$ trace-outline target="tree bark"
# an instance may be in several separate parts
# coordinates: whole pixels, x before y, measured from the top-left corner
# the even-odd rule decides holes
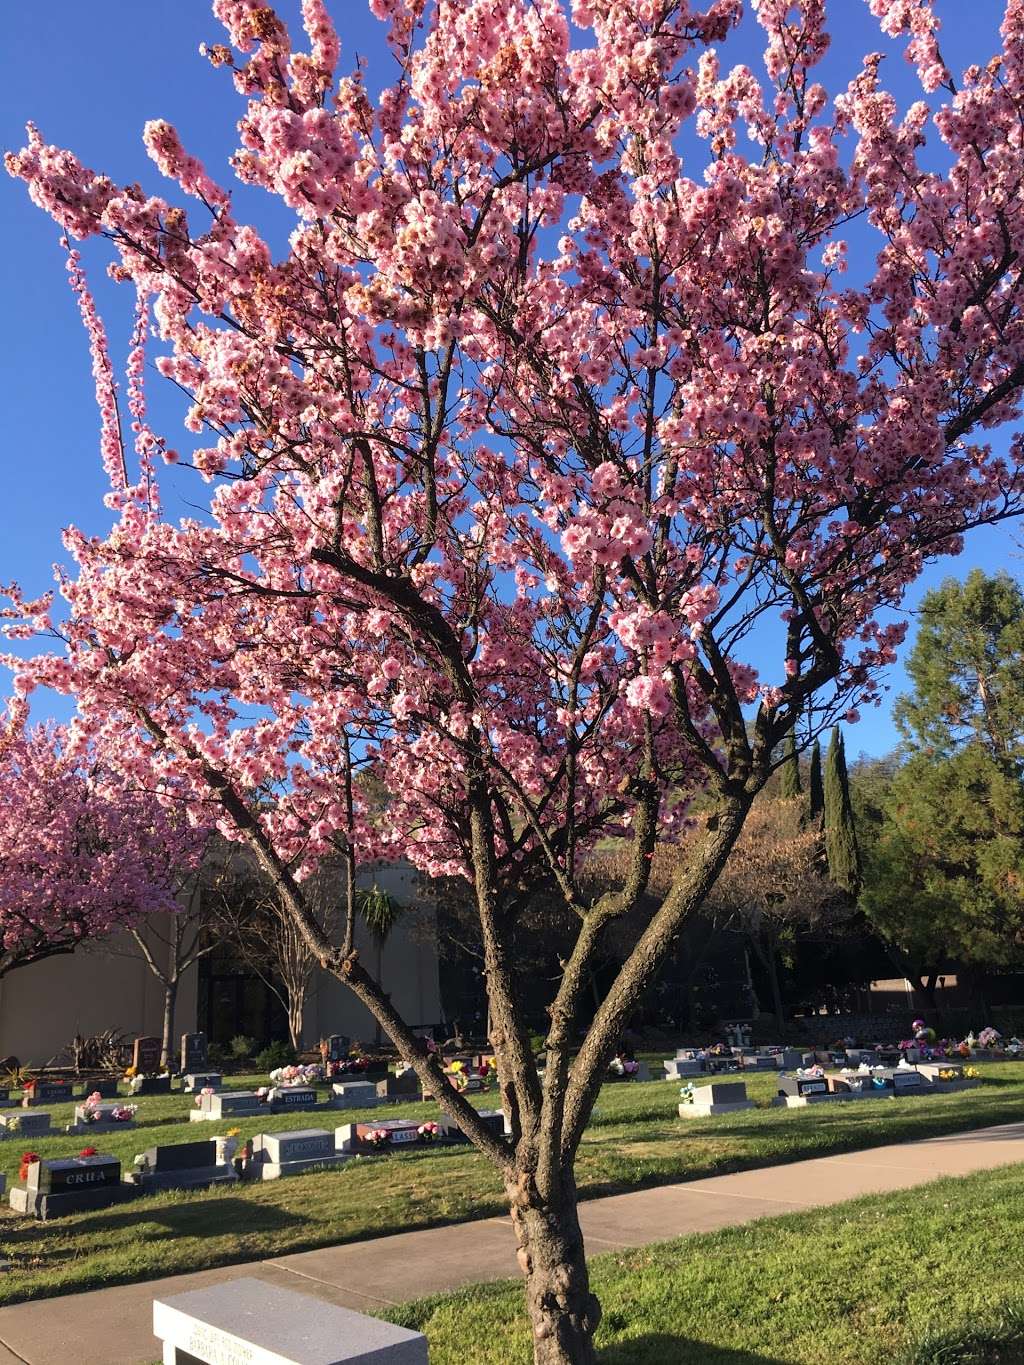
[[[174,1047],[173,1041],[178,983],[177,977],[172,977],[164,980],[164,1001],[161,1058],[161,1066],[169,1070],[172,1066]]]
[[[591,1292],[582,1236],[577,1215],[576,1192],[571,1172],[563,1171],[560,1189],[544,1200],[529,1179],[509,1193],[512,1217],[517,1243],[517,1259],[526,1278],[527,1306],[533,1328],[535,1365],[593,1365],[595,1358],[593,1338],[601,1316],[600,1303]]]
[[[777,1027],[781,1036],[785,1028],[784,1007],[778,965],[778,955],[775,943],[770,940],[766,945],[766,956],[773,1007]]]
[[[301,1050],[305,995],[294,990],[289,990],[287,1001],[287,1020],[291,1045],[297,1055]]]

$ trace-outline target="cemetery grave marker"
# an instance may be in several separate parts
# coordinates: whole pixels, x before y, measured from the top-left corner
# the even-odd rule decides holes
[[[336,1083],[332,1087],[331,1106],[337,1109],[347,1109],[376,1107],[379,1101],[377,1086],[367,1081],[349,1081]]]
[[[73,1088],[71,1082],[66,1080],[40,1079],[30,1089],[26,1088],[23,1092],[22,1106],[26,1108],[43,1103],[55,1103],[70,1102],[73,1098]]]
[[[237,1174],[231,1164],[218,1163],[216,1139],[157,1145],[143,1153],[141,1162],[137,1157],[135,1168],[125,1176],[129,1182],[146,1190],[177,1188],[188,1189],[237,1180]]]
[[[180,1059],[180,1065],[179,1069],[182,1074],[204,1071],[208,1065],[208,1047],[205,1033],[198,1032],[181,1034]]]
[[[312,1086],[305,1085],[277,1086],[270,1091],[270,1102],[273,1112],[277,1112],[316,1107],[318,1100],[317,1092]]]
[[[134,1039],[132,1058],[132,1066],[138,1075],[147,1075],[159,1072],[162,1047],[162,1040],[154,1036],[141,1036]]]
[[[409,1101],[421,1098],[421,1084],[415,1072],[410,1069],[400,1074],[388,1077],[376,1083],[376,1096],[382,1101]]]
[[[153,1333],[163,1344],[163,1365],[428,1365],[427,1340],[422,1334],[324,1302],[320,1299],[253,1278],[245,1277],[157,1300],[153,1304]]]
[[[315,1169],[323,1169],[344,1164],[349,1159],[347,1155],[336,1151],[334,1136],[326,1130],[311,1129],[258,1135],[253,1144],[252,1169],[260,1179],[267,1180]]]
[[[76,1105],[74,1121],[66,1130],[70,1133],[79,1133],[90,1132],[97,1133],[131,1129],[135,1123],[134,1117],[118,1119],[113,1117],[114,1112],[124,1107],[120,1100],[91,1106],[84,1104]]]
[[[41,1160],[29,1165],[25,1184],[16,1186],[10,1191],[9,1202],[15,1211],[45,1220],[74,1213],[105,1208],[131,1197],[133,1190],[121,1182],[121,1163],[117,1158],[101,1155]]]
[[[195,1094],[205,1089],[219,1090],[223,1083],[223,1077],[221,1073],[207,1072],[187,1073],[183,1079],[183,1093]]]
[[[0,1112],[0,1137],[6,1138],[13,1137],[43,1136],[51,1133],[51,1116],[49,1112],[39,1111],[8,1110]]]
[[[468,1144],[470,1140],[452,1119],[445,1115],[441,1115],[438,1120],[439,1138],[449,1144]],[[494,1137],[502,1138],[505,1134],[506,1127],[504,1110],[478,1110],[477,1115]]]
[[[191,1110],[189,1116],[191,1121],[220,1121],[225,1118],[239,1115],[243,1116],[259,1113],[264,1107],[260,1097],[256,1092],[234,1091],[223,1091],[218,1093],[198,1095],[199,1104]]]
[[[91,1078],[85,1082],[82,1097],[84,1098],[94,1093],[98,1093],[104,1099],[116,1099],[119,1093],[118,1084],[118,1077],[108,1077]]]
[[[351,1045],[351,1039],[345,1035],[336,1034],[328,1037],[328,1061],[337,1062],[344,1060],[347,1056]]]
[[[681,1103],[678,1107],[680,1117],[705,1117],[751,1109],[755,1107],[747,1097],[745,1082],[715,1082],[708,1085],[696,1088],[693,1092],[693,1101]]]

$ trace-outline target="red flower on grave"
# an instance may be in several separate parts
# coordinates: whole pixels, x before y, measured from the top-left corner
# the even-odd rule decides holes
[[[98,1154],[98,1149],[92,1146],[87,1146],[80,1151],[78,1155],[81,1157],[90,1157]]]
[[[27,1180],[29,1167],[40,1159],[37,1153],[29,1151],[22,1154],[19,1172],[19,1179],[23,1181]]]

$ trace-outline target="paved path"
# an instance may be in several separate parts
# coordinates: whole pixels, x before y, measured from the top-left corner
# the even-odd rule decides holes
[[[151,1365],[159,1353],[151,1328],[153,1298],[243,1276],[252,1276],[369,1314],[408,1299],[473,1283],[518,1275],[509,1220],[493,1218],[284,1256],[275,1259],[0,1308],[0,1365]],[[588,1248],[593,1254],[640,1245],[769,1216],[833,1204],[867,1194],[910,1188],[942,1176],[961,1175],[1024,1160],[1024,1124],[1020,1123],[637,1191],[582,1203],[580,1216]]]

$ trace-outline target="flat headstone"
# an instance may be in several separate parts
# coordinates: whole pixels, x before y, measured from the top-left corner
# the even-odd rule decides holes
[[[136,1157],[136,1166],[125,1177],[133,1186],[145,1191],[178,1188],[184,1189],[205,1187],[217,1183],[231,1183],[239,1178],[233,1165],[218,1161],[218,1144],[216,1139],[202,1141],[156,1145],[143,1153],[141,1162]]]
[[[741,1104],[748,1101],[746,1086],[744,1082],[714,1082],[705,1086],[696,1088],[693,1093],[693,1103],[721,1105],[726,1104]]]
[[[312,1365],[427,1365],[428,1356],[425,1336],[255,1278],[240,1278],[153,1302],[153,1334],[164,1343],[164,1365]]]
[[[335,1156],[334,1136],[326,1130],[310,1129],[259,1135],[254,1141],[254,1150],[262,1150],[267,1160],[278,1163],[329,1156]]]
[[[114,1099],[119,1096],[118,1077],[104,1077],[90,1080],[85,1082],[84,1087],[83,1097],[87,1097],[94,1093],[98,1093],[104,1099]]]
[[[28,1169],[26,1184],[30,1189],[37,1189],[43,1192],[62,1193],[120,1183],[121,1164],[118,1159],[98,1154],[94,1156],[51,1159],[45,1159],[31,1164]]]
[[[198,1093],[205,1089],[219,1090],[223,1083],[223,1077],[221,1073],[208,1072],[186,1073],[183,1079],[183,1093]]]
[[[194,1119],[220,1120],[235,1115],[250,1115],[258,1112],[263,1108],[259,1095],[255,1092],[236,1091],[238,1092],[223,1092],[198,1096],[201,1102],[199,1106],[192,1110],[190,1117]]]
[[[167,1075],[149,1075],[136,1078],[132,1087],[132,1093],[138,1095],[171,1094],[171,1076]]]
[[[134,1116],[126,1118],[115,1118],[113,1113],[123,1107],[122,1102],[115,1101],[91,1106],[83,1104],[76,1105],[74,1121],[67,1131],[76,1133],[93,1132],[98,1133],[132,1129],[135,1125]]]
[[[679,1057],[673,1059],[669,1059],[664,1062],[667,1079],[678,1079],[696,1076],[704,1074],[704,1065],[700,1060]]]
[[[159,1071],[162,1048],[162,1040],[155,1036],[140,1036],[135,1039],[133,1044],[132,1065],[136,1072],[143,1075]]]
[[[325,1130],[309,1129],[290,1132],[258,1135],[254,1140],[252,1166],[246,1171],[265,1181],[314,1170],[324,1170],[345,1164],[349,1159],[348,1154],[336,1152],[333,1134]]]
[[[439,1130],[439,1136],[449,1143],[468,1144],[470,1140],[453,1120],[446,1115],[442,1115],[438,1120]],[[478,1117],[495,1137],[502,1137],[505,1133],[505,1115],[503,1110],[479,1110]]]
[[[133,1192],[120,1181],[120,1162],[111,1156],[98,1156],[60,1159],[46,1159],[29,1165],[25,1184],[14,1187],[10,1192],[9,1201],[14,1211],[35,1216],[43,1220],[79,1212],[104,1208],[130,1197]]]
[[[274,1087],[270,1095],[270,1101],[274,1111],[315,1107],[318,1101],[317,1091],[312,1087],[304,1085]]]
[[[49,1134],[51,1130],[51,1116],[49,1112],[41,1111],[8,1110],[0,1112],[0,1137],[22,1137]]]
[[[362,1122],[351,1125],[351,1146],[346,1149],[342,1142],[342,1150],[354,1150],[365,1153],[400,1149],[428,1145],[418,1132],[421,1120],[388,1120],[378,1122]],[[369,1138],[373,1132],[382,1130],[388,1133],[388,1139],[379,1146]]]
[[[376,1096],[382,1100],[408,1100],[419,1097],[422,1091],[421,1082],[414,1071],[408,1071],[401,1074],[388,1077],[376,1083]]]
[[[824,1096],[829,1094],[829,1087],[828,1080],[824,1077],[810,1077],[788,1076],[784,1075],[779,1078],[779,1092],[789,1096]]]
[[[148,1166],[153,1170],[161,1172],[187,1170],[214,1166],[216,1159],[216,1141],[199,1141],[157,1145],[147,1150],[144,1155]]]
[[[962,1080],[964,1071],[963,1063],[938,1061],[918,1063],[916,1070],[931,1081],[937,1081],[942,1073],[952,1073],[949,1080]]]
[[[208,1045],[205,1033],[197,1032],[195,1033],[185,1033],[181,1035],[179,1071],[183,1074],[203,1071],[208,1065]]]
[[[333,1107],[342,1109],[375,1107],[378,1103],[377,1085],[367,1081],[335,1082],[332,1087],[332,1101]]]
[[[30,1090],[23,1091],[22,1105],[27,1108],[39,1104],[69,1102],[73,1097],[73,1088],[70,1081],[58,1080],[42,1080],[36,1082],[35,1086]]]

